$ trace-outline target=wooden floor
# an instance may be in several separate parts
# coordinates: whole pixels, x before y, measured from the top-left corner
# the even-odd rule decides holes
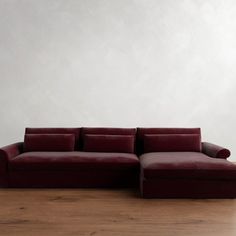
[[[76,236],[80,235],[95,236],[124,236],[128,235],[137,236],[186,236],[184,235],[193,236],[236,236],[236,200],[166,200],[154,199],[150,200],[140,198],[138,193],[134,190],[114,190],[76,189],[72,190],[48,189],[0,189],[0,236],[16,236],[20,235],[25,236],[50,236],[54,235],[59,236],[65,235]]]

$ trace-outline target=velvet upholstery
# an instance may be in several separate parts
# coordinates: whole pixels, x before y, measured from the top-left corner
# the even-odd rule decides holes
[[[119,128],[101,127],[82,127],[81,130],[82,137],[83,136],[87,134],[94,134],[111,135],[131,135],[135,136],[136,132],[136,128]]]
[[[137,128],[137,138],[136,136],[137,141],[136,144],[137,148],[137,152],[139,155],[143,153],[144,153],[144,135],[153,134],[157,134],[155,135],[162,134],[197,134],[201,135],[201,131],[200,128]]]
[[[202,145],[202,152],[209,156],[214,158],[218,158],[227,159],[230,155],[230,150],[227,149],[211,143],[205,142],[203,142]]]
[[[8,164],[11,159],[21,154],[23,150],[23,144],[22,142],[18,142],[1,148],[0,151],[0,187],[7,187],[8,185]]]
[[[130,135],[101,135],[87,134],[84,136],[84,140],[83,151],[90,152],[107,152],[126,153],[134,153],[134,143],[135,139],[134,136]]]
[[[80,152],[77,151],[73,152],[35,152],[23,153],[14,158],[9,161],[9,171],[18,170],[26,171],[33,170],[60,170],[64,171],[73,170],[77,171],[86,170],[90,171],[97,170],[108,170],[106,171],[115,170],[119,170],[123,171],[127,170],[138,170],[139,166],[139,160],[135,154],[123,153],[113,153],[91,152]]]
[[[74,134],[75,136],[75,150],[78,150],[79,139],[80,135],[80,128],[26,128],[25,130],[25,134]]]
[[[51,152],[55,151],[59,151],[63,152],[68,151],[74,151],[75,145],[75,135],[73,134],[25,134],[24,143],[24,152],[45,151],[51,151]]]
[[[9,187],[126,187],[137,186],[139,178],[139,161],[137,155],[132,153],[85,152],[81,150],[79,152],[79,143],[82,150],[83,138],[85,134],[104,135],[123,135],[127,137],[128,144],[123,144],[123,148],[128,146],[130,151],[130,135],[134,144],[136,129],[118,128],[83,128],[83,135],[78,128],[26,128],[26,134],[40,134],[44,135],[55,134],[75,134],[76,137],[75,146],[76,151],[64,152],[25,152],[20,155],[20,152],[17,156],[7,163],[7,169],[2,165],[5,172],[7,172],[7,183]]]
[[[97,170],[91,169],[93,170],[85,170],[81,171],[71,170],[65,171],[47,170],[43,170],[37,171],[33,170],[25,171],[21,170],[17,171],[17,170],[9,172],[9,187],[24,188],[92,188],[115,188],[138,187],[139,179],[139,171],[134,169],[130,170]]]
[[[141,195],[145,198],[219,198],[236,198],[236,165],[225,160],[230,154],[230,150],[208,143],[202,143],[200,150],[188,152],[186,148],[187,144],[190,140],[186,141],[186,146],[183,145],[184,149],[176,149],[175,146],[177,141],[173,140],[168,140],[168,144],[163,145],[161,150],[157,148],[157,143],[152,140],[146,140],[143,138],[149,135],[162,135],[191,134],[198,135],[201,139],[201,133],[200,128],[137,128],[137,152],[140,156],[140,185]],[[149,147],[145,149],[145,146],[148,142]],[[183,150],[186,152],[178,152]],[[149,153],[144,153],[148,151]]]
[[[135,141],[136,132],[136,128],[118,128],[100,127],[85,127],[81,128],[81,136],[80,145],[80,149],[83,150],[84,141],[85,137],[85,135],[91,134],[92,135],[124,135],[133,136]]]
[[[202,198],[200,199],[209,198],[236,198],[236,190],[235,186],[236,182],[235,179],[230,180],[208,179],[190,179],[186,178],[182,179],[174,179],[176,180],[166,178],[164,179],[161,178],[148,180],[141,178],[140,186],[142,198]]]
[[[201,145],[200,134],[150,134],[146,135],[145,133],[144,138],[144,151],[145,153],[150,152],[164,152],[187,151],[200,152],[201,148]]]
[[[156,152],[152,153],[147,153],[140,156],[140,163],[142,167],[142,176],[147,180],[155,178],[162,178],[175,179],[180,178],[195,179],[193,178],[202,179],[236,179],[236,165],[228,161],[222,159],[218,159],[209,157],[202,153],[198,152]]]
[[[194,144],[186,137],[198,137],[196,142],[198,145],[201,135],[200,128],[138,128],[136,134],[136,129],[120,128],[26,128],[26,135],[63,135],[75,136],[74,146],[73,151],[49,151],[23,152],[23,143],[18,143],[7,146],[0,149],[0,187],[114,187],[137,186],[139,180],[141,193],[144,198],[172,198],[176,197],[197,198],[236,198],[236,172],[235,165],[225,159],[231,154],[229,150],[210,143],[204,143],[199,147],[200,151],[194,148],[189,148],[189,143]],[[151,150],[144,149],[146,141],[143,138],[149,135],[160,136],[167,138],[162,146],[162,152],[156,148],[156,140],[151,140]],[[181,148],[174,152],[179,145],[180,136],[186,138],[185,142],[181,141]],[[90,144],[86,143],[86,137],[92,137]],[[155,152],[144,153],[144,151],[155,151]],[[65,144],[63,141],[59,146]],[[140,154],[140,159],[136,156]],[[112,140],[115,136],[116,141]],[[46,143],[51,146],[50,142]],[[86,153],[83,148],[88,151]]]
[[[197,152],[154,152],[152,153],[146,153],[140,156],[140,163],[141,167],[140,178],[140,187],[141,193],[144,198],[219,198],[236,198],[236,192],[235,188],[236,180],[236,165],[226,160],[209,157],[203,153]]]

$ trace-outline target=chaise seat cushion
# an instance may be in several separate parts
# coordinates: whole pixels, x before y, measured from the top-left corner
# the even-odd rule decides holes
[[[151,153],[147,153],[140,156],[140,160],[142,177],[146,179],[154,179],[158,178],[173,179],[179,179],[183,178],[192,179],[236,179],[236,165],[226,160],[222,159],[218,159],[209,157],[202,153],[198,152],[155,152]]]
[[[105,153],[83,152],[28,152],[17,156],[9,161],[8,167],[10,171],[17,170],[80,170],[92,169],[97,170],[127,170],[134,169],[139,167],[139,162],[138,158],[135,154],[121,153]]]

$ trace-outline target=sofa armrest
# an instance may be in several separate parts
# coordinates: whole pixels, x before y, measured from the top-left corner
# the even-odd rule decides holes
[[[8,176],[7,172],[8,166],[8,160],[22,153],[23,147],[23,143],[21,142],[17,143],[16,143],[0,148],[0,187],[7,187],[8,185]]]
[[[0,160],[4,160],[7,161],[12,158],[22,153],[23,149],[23,142],[19,142],[17,143],[11,144],[7,146],[0,148]]]
[[[216,158],[227,159],[230,155],[230,150],[227,149],[223,147],[210,143],[206,142],[202,142],[202,152],[207,155],[211,157]]]

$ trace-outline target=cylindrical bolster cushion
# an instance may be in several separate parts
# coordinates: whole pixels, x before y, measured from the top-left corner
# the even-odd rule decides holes
[[[134,153],[134,141],[135,139],[133,135],[104,135],[86,134],[84,137],[84,142],[83,151],[92,152],[108,152],[127,153]]]
[[[41,151],[73,151],[74,149],[75,139],[75,135],[73,134],[25,134],[24,143],[24,151],[26,152]]]
[[[168,152],[177,151],[175,152],[182,151],[191,151],[200,152],[201,150],[201,140],[200,134],[146,134],[148,135],[144,135],[144,151],[145,153],[150,152]]]
[[[226,159],[231,155],[230,150],[227,149],[217,145],[211,143],[205,142],[203,142],[202,145],[202,152],[211,157],[217,158]]]

